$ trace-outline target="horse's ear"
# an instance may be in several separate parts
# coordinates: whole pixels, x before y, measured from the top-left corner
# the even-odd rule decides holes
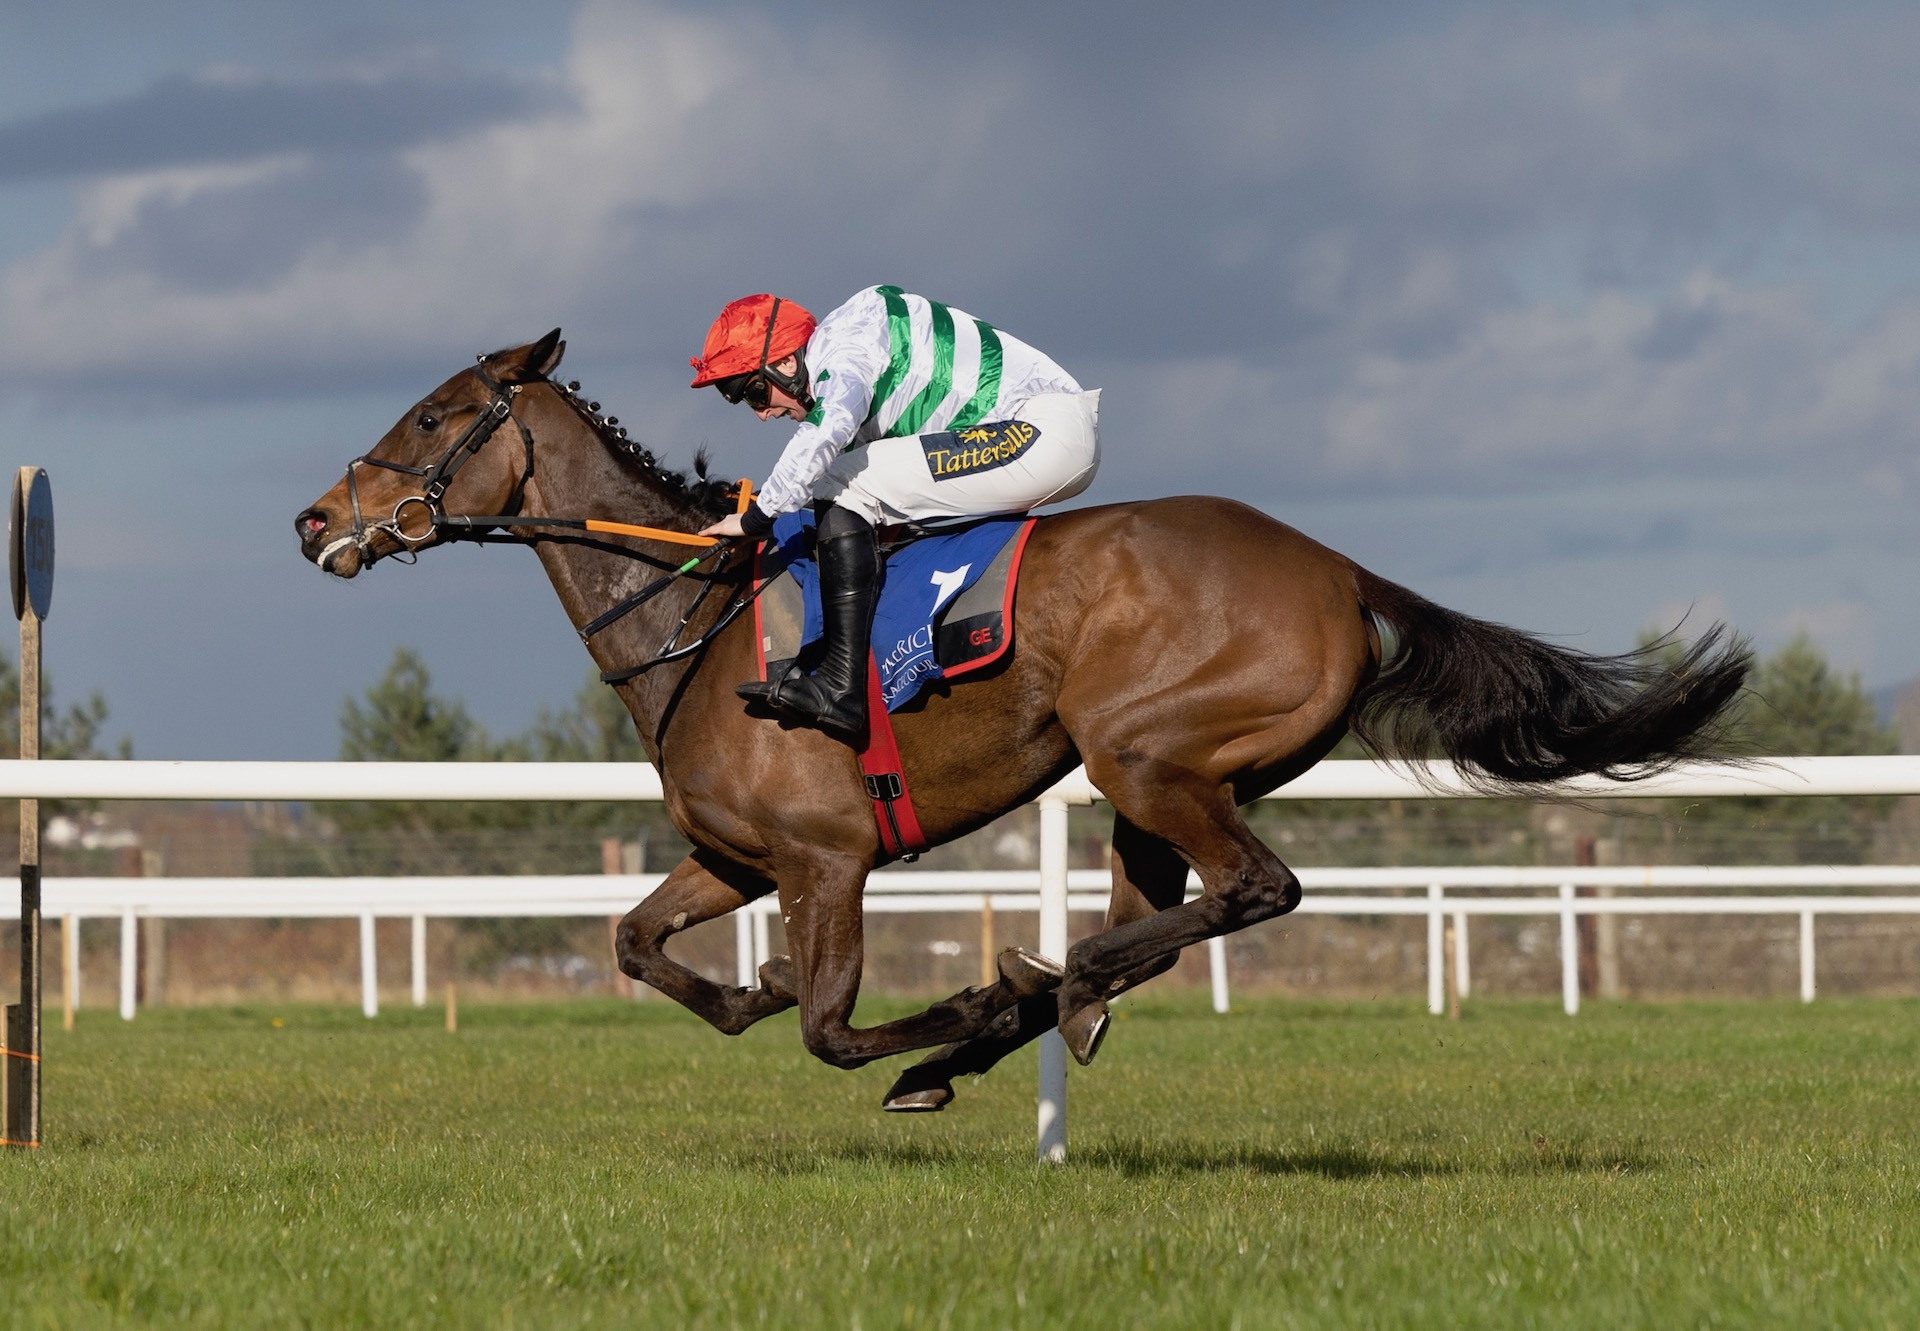
[[[538,341],[524,346],[491,353],[480,358],[502,382],[518,384],[532,382],[548,375],[559,365],[564,354],[565,344],[561,337],[561,329],[555,328]]]
[[[531,372],[539,376],[550,376],[562,361],[566,347],[561,328],[556,327],[528,349],[526,365]]]

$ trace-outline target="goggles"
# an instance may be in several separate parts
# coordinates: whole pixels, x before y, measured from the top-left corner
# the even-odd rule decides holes
[[[745,403],[754,411],[766,410],[770,404],[771,387],[763,371],[757,370],[717,381],[714,385],[724,400],[731,404]]]

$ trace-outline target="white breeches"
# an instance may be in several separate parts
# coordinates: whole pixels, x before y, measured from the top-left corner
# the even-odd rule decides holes
[[[974,429],[883,439],[843,453],[814,487],[814,496],[857,512],[875,524],[1016,513],[1070,498],[1085,490],[1098,468],[1098,390],[1085,393],[1035,396],[1002,412],[1000,418]]]

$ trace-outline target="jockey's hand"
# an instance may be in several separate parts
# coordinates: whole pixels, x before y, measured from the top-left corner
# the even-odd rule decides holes
[[[700,531],[698,535],[720,538],[739,538],[744,535],[739,514],[726,517]]]

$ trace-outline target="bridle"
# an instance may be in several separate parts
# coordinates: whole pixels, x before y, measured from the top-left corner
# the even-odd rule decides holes
[[[401,547],[391,556],[405,564],[417,562],[419,549],[432,539],[528,544],[555,538],[536,532],[525,536],[496,530],[509,525],[584,531],[646,532],[650,529],[573,518],[527,517],[517,513],[535,468],[533,434],[513,410],[524,384],[502,384],[484,371],[485,355],[471,371],[489,391],[489,401],[432,466],[416,466],[373,456],[372,450],[349,462],[345,474],[353,520],[352,530],[322,550],[316,560],[324,568],[332,551],[348,543],[359,549],[363,571],[383,556],[373,548],[374,535],[385,532]],[[502,513],[488,516],[448,515],[442,499],[457,473],[510,420],[521,437],[526,461]],[[714,624],[686,645],[678,640],[714,588],[715,574],[702,574],[704,585],[656,655],[639,665],[600,673],[607,684],[622,684],[657,666],[686,658],[700,651],[753,602],[770,580],[749,584],[725,607]],[[704,554],[676,565],[626,547],[603,546],[664,571],[664,575],[576,630],[584,643],[657,595],[709,559],[733,549],[731,541],[719,541]],[[403,496],[386,520],[369,522],[364,517],[357,490],[356,468],[362,463],[424,479],[423,494]],[[418,504],[425,518],[425,529],[411,535],[402,516]],[[561,392],[578,406],[571,391],[578,383]],[[554,385],[543,374],[532,381]]]
[[[477,454],[504,422],[512,421],[523,441],[525,463],[502,517],[512,516],[534,471],[533,434],[512,410],[523,385],[499,383],[482,368],[485,357],[471,371],[489,391],[489,402],[432,466],[417,466],[376,457],[371,450],[347,463],[345,474],[353,521],[351,532],[333,544],[351,543],[359,550],[364,570],[383,556],[372,547],[375,534],[386,533],[401,546],[392,556],[405,564],[417,561],[419,547],[435,536],[476,530],[467,522],[450,522],[442,502],[444,493],[462,467]],[[365,464],[425,479],[423,494],[403,497],[386,520],[367,522],[358,496],[356,467]],[[413,505],[419,505],[425,518],[425,529],[410,535],[403,517]],[[330,549],[319,556],[323,566]]]

